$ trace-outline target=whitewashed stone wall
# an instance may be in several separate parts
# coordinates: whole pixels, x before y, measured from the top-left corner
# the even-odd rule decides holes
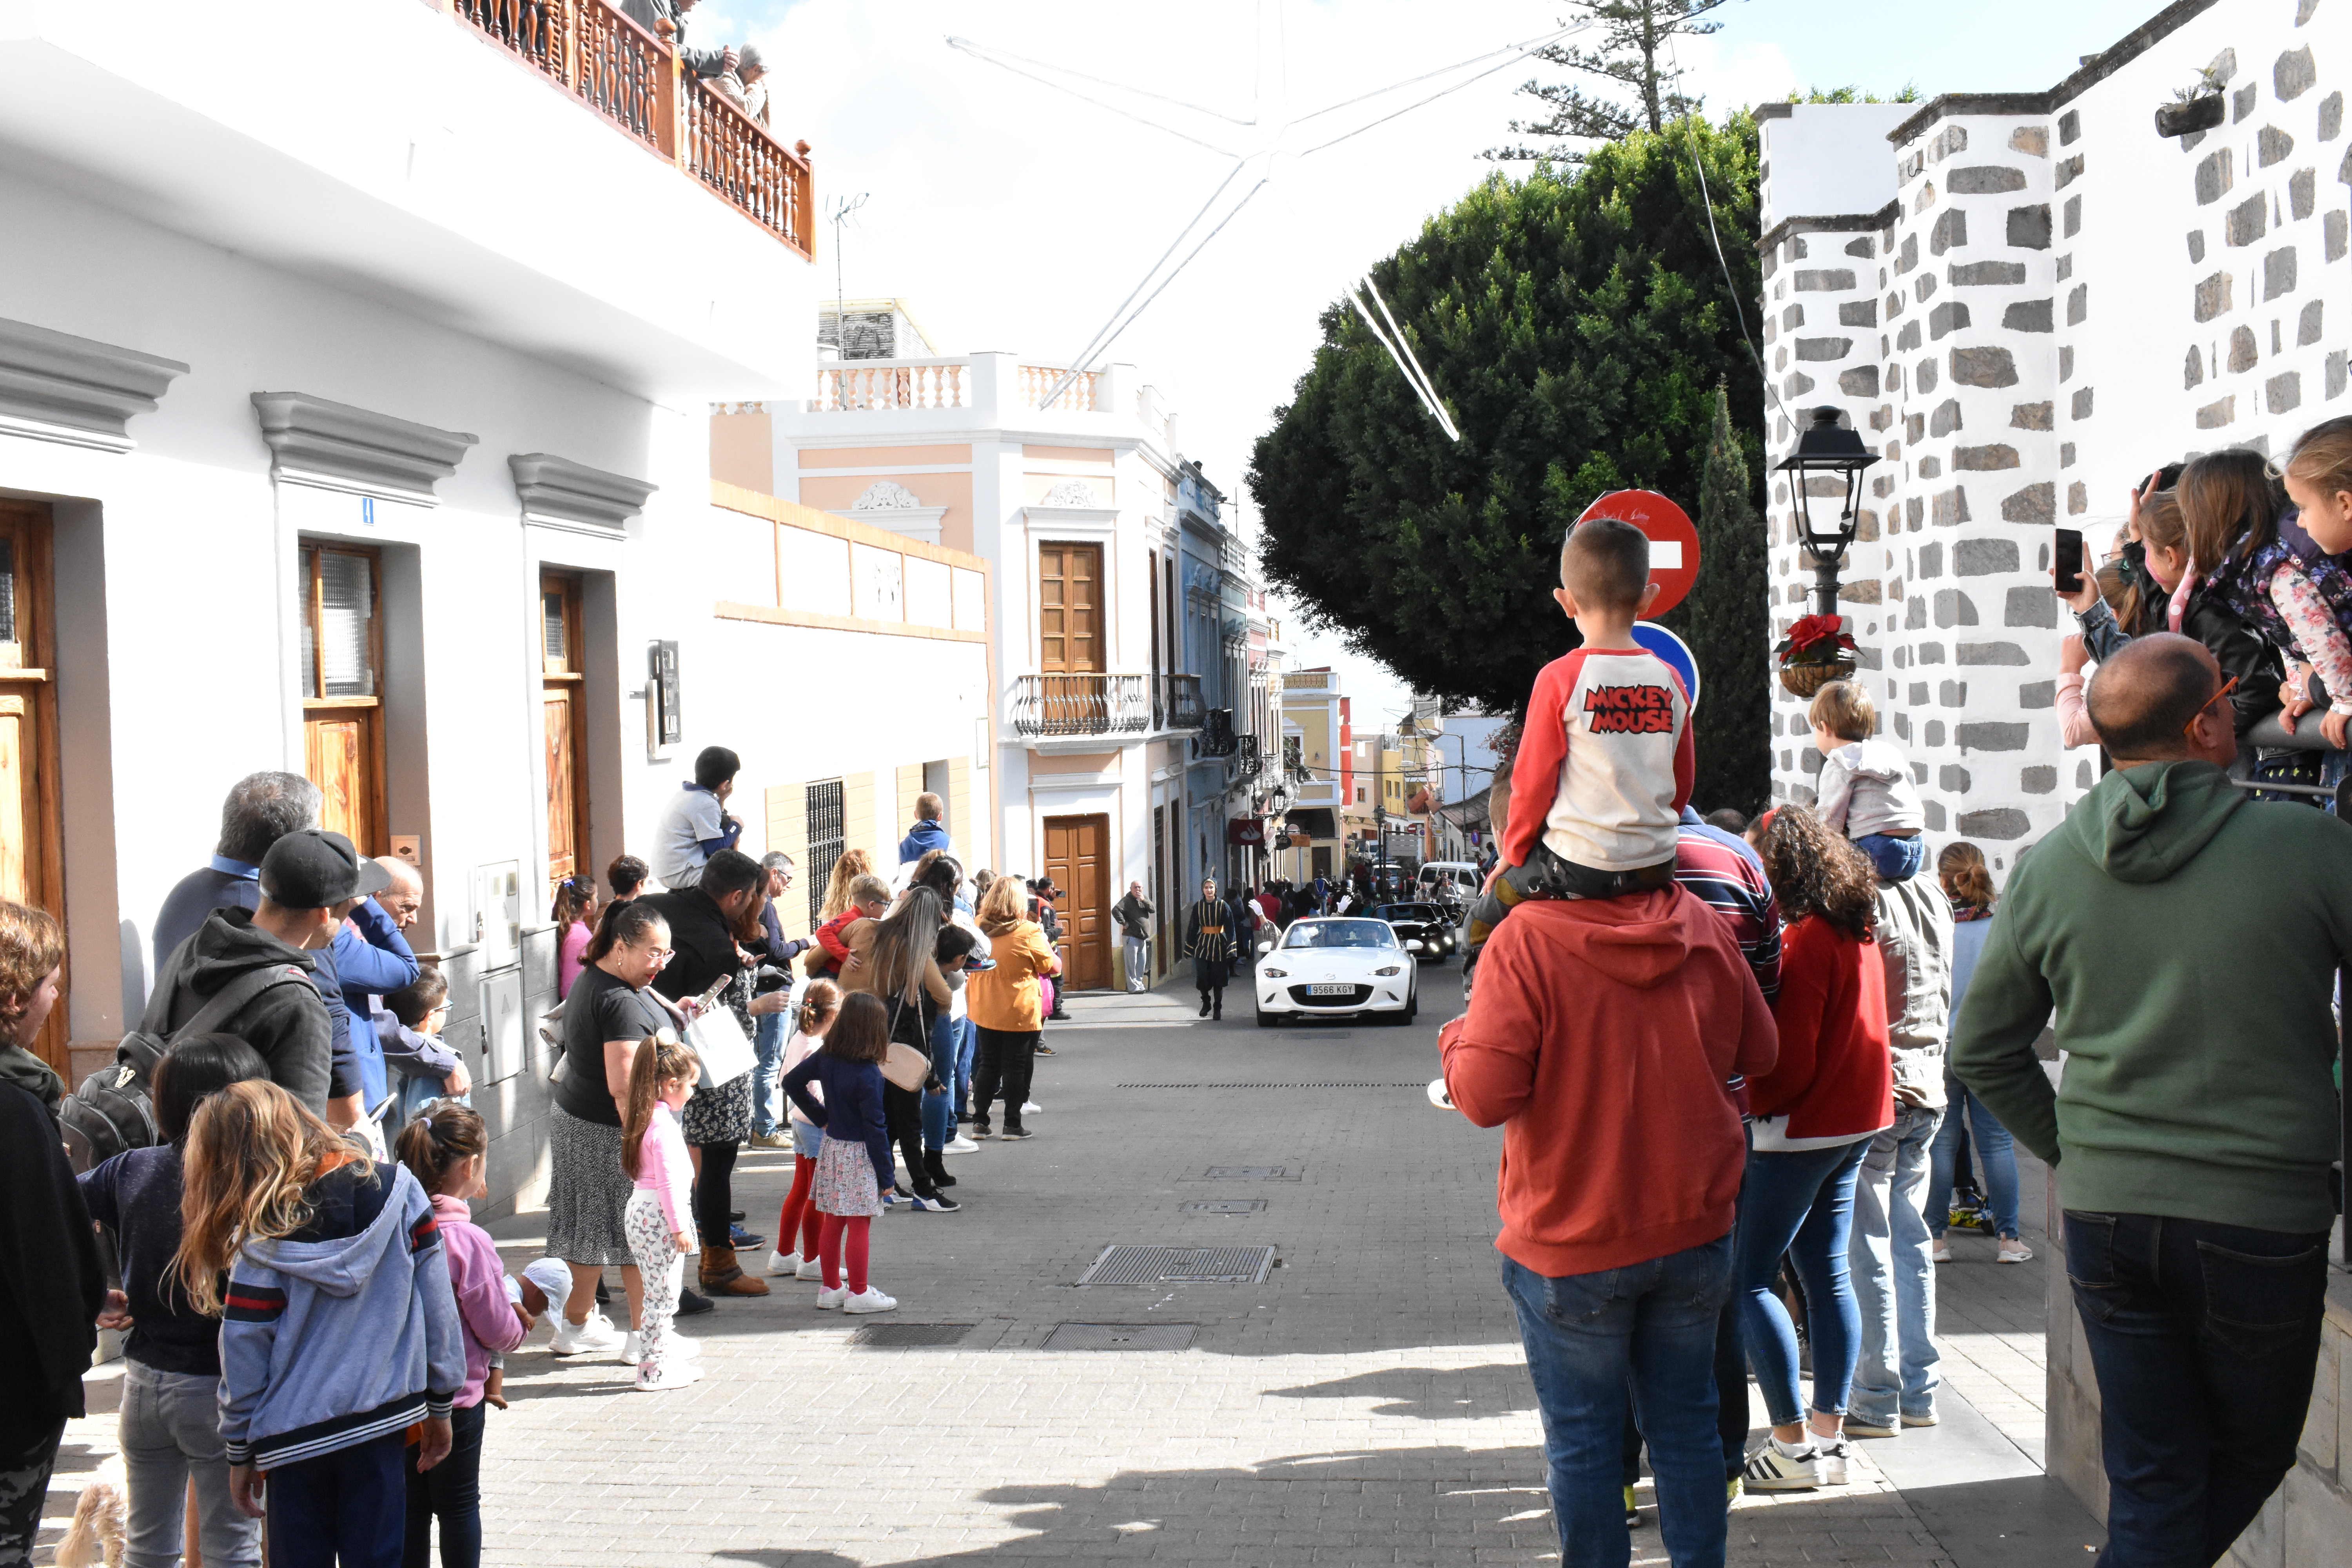
[[[1943,97],[1922,107],[1885,138],[1895,199],[1877,213],[1799,215],[1767,200],[1779,223],[1764,238],[1770,460],[1790,452],[1811,406],[1834,402],[1880,452],[1840,597],[1886,733],[1908,751],[1927,806],[1931,849],[1960,836],[1979,841],[2001,871],[2095,780],[2095,754],[2063,750],[2052,705],[2060,637],[2072,625],[2047,585],[2053,526],[2079,527],[2100,551],[2120,523],[2127,487],[2158,465],[2232,445],[2280,455],[2309,424],[2352,409],[2347,392],[2352,316],[2342,83],[2352,71],[2352,0],[2174,5],[2048,93]],[[2153,110],[2210,64],[2225,81],[2229,120],[2203,136],[2166,141],[2153,132]],[[1785,480],[1773,478],[1775,632],[1803,613],[1811,569],[1797,548]],[[1819,766],[1797,700],[1775,700],[1775,795],[1804,801]],[[1778,149],[1767,121],[1765,181],[1800,179],[1796,157],[1822,156],[1819,132]],[[1856,134],[1875,133],[1885,111],[1856,109]]]

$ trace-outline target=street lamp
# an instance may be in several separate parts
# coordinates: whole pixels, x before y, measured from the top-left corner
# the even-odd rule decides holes
[[[1812,410],[1812,424],[1801,434],[1795,452],[1777,466],[1777,470],[1790,474],[1802,547],[1815,566],[1814,614],[1836,617],[1840,562],[1855,533],[1863,470],[1880,459],[1866,448],[1858,432],[1840,425],[1840,410],[1824,405]],[[1843,479],[1845,502],[1834,525],[1816,525],[1810,513],[1810,479],[1817,473]]]

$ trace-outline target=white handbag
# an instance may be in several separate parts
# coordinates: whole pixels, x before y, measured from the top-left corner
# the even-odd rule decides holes
[[[688,1030],[687,1042],[696,1052],[700,1063],[700,1087],[713,1089],[751,1072],[756,1061],[754,1049],[730,1008],[719,1005],[698,1016]]]

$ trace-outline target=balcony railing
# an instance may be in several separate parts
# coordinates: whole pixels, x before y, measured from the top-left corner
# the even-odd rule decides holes
[[[973,377],[970,360],[909,359],[827,362],[818,368],[818,395],[809,405],[811,412],[967,407],[971,405]]]
[[[667,41],[656,37],[605,0],[427,0],[471,26],[659,155],[704,183],[717,195],[805,258],[812,256],[813,176],[805,142],[788,147],[706,82],[685,70]]]
[[[1171,674],[1153,677],[1153,729],[1163,731],[1192,731],[1201,729],[1205,718],[1199,675]]]
[[[1013,731],[1024,738],[1143,735],[1150,728],[1152,715],[1150,689],[1152,678],[1145,675],[1080,674],[1018,677],[1013,708]]]

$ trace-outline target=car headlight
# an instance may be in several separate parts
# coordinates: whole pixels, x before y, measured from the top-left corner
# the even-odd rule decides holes
[[[1259,973],[1263,977],[1279,979],[1287,977],[1287,972],[1279,968],[1266,967],[1261,967]]]
[[[1389,965],[1378,969],[1373,973],[1380,977],[1391,977],[1402,973],[1402,965]]]

